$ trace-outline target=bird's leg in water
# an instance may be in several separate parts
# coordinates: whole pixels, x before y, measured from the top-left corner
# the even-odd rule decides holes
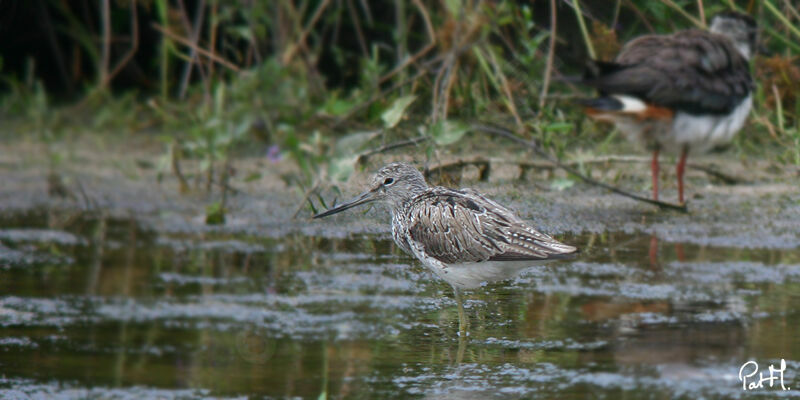
[[[459,289],[454,286],[455,299],[458,307],[459,325],[459,336],[465,338],[469,324],[464,310],[463,303],[463,298]]]
[[[689,150],[688,146],[684,146],[681,152],[680,159],[676,167],[676,172],[678,183],[679,204],[684,205],[684,174],[687,156]]]
[[[653,200],[658,200],[658,190],[659,168],[659,163],[658,159],[659,153],[659,149],[657,146],[653,151],[651,166],[652,186]]]

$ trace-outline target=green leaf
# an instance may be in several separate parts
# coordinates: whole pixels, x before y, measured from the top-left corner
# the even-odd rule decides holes
[[[243,39],[249,42],[253,42],[253,38],[252,31],[249,26],[245,25],[241,25],[237,26],[233,26],[227,29],[227,32],[231,33],[234,36],[238,36]]]
[[[221,119],[215,116],[207,119],[203,125],[204,127],[210,131],[215,131],[221,127],[222,123]]]
[[[226,84],[218,84],[214,96],[214,100],[215,114],[219,116],[223,115],[225,106],[226,90]]]
[[[459,15],[460,11],[462,10],[464,6],[460,0],[445,0],[445,7],[447,8],[448,12],[452,14],[453,15]]]
[[[245,137],[252,127],[252,123],[249,118],[243,118],[234,128],[233,135],[233,139],[241,139]]]
[[[336,142],[333,151],[333,156],[328,165],[328,174],[331,179],[342,182],[347,180],[355,170],[355,165],[358,159],[359,150],[368,142],[380,133],[380,131],[373,131],[369,132],[358,132],[347,135]]]
[[[333,152],[335,156],[348,156],[356,154],[364,145],[380,133],[380,131],[369,131],[367,132],[358,132],[349,134],[336,141]]]
[[[417,97],[413,95],[407,95],[396,99],[388,109],[382,113],[381,117],[384,122],[384,126],[387,128],[392,128],[397,125],[404,115],[406,109]]]
[[[462,122],[458,121],[444,120],[446,121],[440,121],[431,126],[430,133],[435,143],[439,145],[448,145],[459,141],[469,129],[468,125]]]
[[[555,122],[549,124],[544,127],[544,132],[565,132],[573,130],[573,124],[568,122]]]
[[[258,180],[262,178],[262,174],[258,172],[251,172],[244,178],[244,182],[252,182]]]
[[[571,187],[576,183],[572,180],[567,178],[559,178],[553,180],[550,185],[551,189],[557,190],[558,191],[562,191]]]
[[[207,206],[206,211],[206,221],[205,221],[207,225],[219,225],[225,223],[225,210],[220,202],[216,202]]]
[[[331,179],[342,182],[346,181],[352,174],[355,170],[355,164],[358,158],[357,156],[342,156],[344,157],[333,158],[329,164],[328,172]]]
[[[341,116],[346,114],[358,104],[354,101],[350,101],[345,99],[340,99],[334,95],[327,100],[323,106],[321,111],[326,115],[333,116]]]

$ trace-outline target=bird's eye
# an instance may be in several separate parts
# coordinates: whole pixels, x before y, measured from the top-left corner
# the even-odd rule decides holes
[[[394,179],[392,178],[386,178],[383,183],[385,186],[392,185],[394,183]]]

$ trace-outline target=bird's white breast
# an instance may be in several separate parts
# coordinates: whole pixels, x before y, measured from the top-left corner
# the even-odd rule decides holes
[[[455,287],[461,289],[473,289],[482,286],[487,283],[507,280],[513,278],[526,268],[551,262],[554,260],[544,260],[540,261],[532,260],[526,261],[491,261],[462,263],[446,264],[445,268],[434,263],[424,262],[435,274]]]
[[[705,152],[717,146],[730,142],[735,134],[742,128],[752,107],[752,97],[748,96],[730,113],[726,115],[694,115],[681,112],[676,113],[672,126],[671,140],[666,140],[665,146],[674,146],[681,147],[688,144],[693,152]]]
[[[720,115],[709,114],[705,115],[690,114],[678,111],[670,121],[654,119],[640,119],[634,116],[624,115],[619,115],[607,117],[629,140],[642,143],[651,148],[657,145],[661,149],[667,152],[678,152],[687,144],[693,154],[706,152],[717,146],[730,142],[735,134],[742,128],[752,107],[752,96],[747,96],[730,114]],[[626,96],[624,105],[628,108],[635,108],[639,105]]]

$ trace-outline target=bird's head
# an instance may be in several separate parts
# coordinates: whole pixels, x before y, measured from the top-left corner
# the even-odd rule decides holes
[[[314,218],[320,218],[334,214],[356,206],[374,201],[387,201],[394,209],[398,209],[403,204],[423,192],[428,187],[423,175],[415,168],[407,163],[395,162],[382,167],[373,177],[367,190],[357,197],[336,207],[314,216]]]
[[[733,11],[727,11],[715,15],[711,20],[710,31],[717,34],[722,35],[730,39],[734,45],[745,58],[749,60],[758,48],[757,41],[757,26],[755,20],[748,15]]]

